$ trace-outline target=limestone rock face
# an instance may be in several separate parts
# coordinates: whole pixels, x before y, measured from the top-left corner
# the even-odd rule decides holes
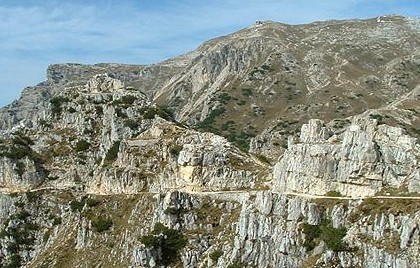
[[[35,163],[31,159],[27,158],[17,162],[4,157],[0,162],[0,187],[3,188],[21,190],[27,190],[35,187],[40,185],[45,179],[44,174],[38,170]]]
[[[90,79],[86,85],[86,90],[93,93],[110,92],[114,92],[119,91],[124,89],[124,85],[120,80],[114,79],[110,77],[106,74],[102,75],[95,75],[91,80]]]
[[[155,119],[150,128],[136,137],[122,142],[119,148],[118,156],[112,167],[99,167],[95,173],[93,180],[88,182],[88,191],[92,193],[121,193],[132,194],[144,191],[159,192],[168,189],[181,189],[197,191],[222,190],[255,187],[267,179],[268,175],[264,170],[264,164],[251,160],[249,156],[232,147],[224,138],[210,133],[202,133],[185,129],[161,119]]]
[[[359,119],[355,121],[340,134],[335,134],[319,120],[310,120],[308,124],[303,125],[299,142],[292,145],[285,152],[282,158],[274,167],[275,189],[281,192],[300,192],[318,195],[322,195],[330,191],[338,191],[347,196],[371,196],[386,186],[399,187],[409,187],[411,192],[416,189],[419,169],[419,146],[415,139],[405,134],[402,129],[383,125],[378,125],[376,121]]]
[[[262,133],[251,139],[250,144],[250,152],[260,155],[262,155],[270,159],[277,160],[284,152],[287,147],[287,140],[284,136],[286,135],[281,133],[277,131],[276,132],[276,128],[266,128]],[[292,136],[290,136],[290,140],[294,140]]]

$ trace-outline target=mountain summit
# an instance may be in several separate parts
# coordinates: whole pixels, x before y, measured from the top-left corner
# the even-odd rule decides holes
[[[420,19],[395,16],[383,16],[366,20],[329,21],[293,26],[264,20],[235,33],[208,41],[190,53],[153,65],[94,64],[56,64],[48,67],[46,81],[24,90],[20,99],[0,110],[0,246],[0,264],[5,267],[380,267],[419,267],[420,131]]]

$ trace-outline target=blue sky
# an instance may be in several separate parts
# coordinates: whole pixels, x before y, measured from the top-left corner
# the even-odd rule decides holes
[[[170,0],[66,0],[0,0],[0,107],[17,98],[24,87],[37,84],[45,79],[45,70],[49,64],[66,62],[89,63],[112,62],[142,64],[154,63],[195,49],[199,44],[209,39],[230,33],[253,24],[257,20],[272,20],[292,24],[307,23],[318,20],[374,17],[379,15],[392,14],[420,17],[420,1],[388,0],[321,0],[317,1],[293,0]]]

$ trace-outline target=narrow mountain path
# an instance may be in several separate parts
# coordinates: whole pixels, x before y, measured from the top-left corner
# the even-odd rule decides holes
[[[420,200],[420,196],[406,196],[384,195],[359,197],[339,196],[335,196],[315,195],[303,193],[291,192],[273,192],[273,193],[306,198],[311,199],[320,199],[343,200],[353,200],[376,199],[385,199],[408,200]],[[217,191],[200,191],[199,189],[183,188],[173,188],[164,190],[178,191],[196,195],[204,196],[213,195],[220,195],[231,196],[247,194],[248,195],[254,195],[260,192],[266,191],[268,190],[239,190]],[[35,192],[51,190],[72,190],[69,188],[43,187],[39,188],[27,190],[19,189],[14,189],[6,188],[0,189],[0,193],[18,193]],[[142,194],[160,194],[160,192],[142,192]],[[92,193],[86,192],[86,194],[107,195],[117,195],[115,194],[104,194]]]
[[[274,192],[272,193],[283,194],[289,196],[293,196],[302,197],[310,199],[321,199],[344,200],[352,200],[375,199],[389,199],[416,200],[420,200],[420,196],[391,196],[393,195],[385,196],[381,195],[377,196],[354,197],[342,196],[336,196],[314,195],[302,193],[290,192]],[[193,191],[186,189],[177,189],[180,191],[198,195],[218,195],[241,194],[246,194],[253,195],[266,190],[242,190],[220,191]]]
[[[304,197],[312,199],[330,199],[341,200],[345,200],[374,199],[401,199],[416,200],[420,200],[420,196],[390,196],[392,195],[386,196],[381,195],[377,196],[374,196],[356,197],[338,196],[340,197],[329,196],[315,195],[301,193],[289,192],[285,192],[284,194],[288,195]]]

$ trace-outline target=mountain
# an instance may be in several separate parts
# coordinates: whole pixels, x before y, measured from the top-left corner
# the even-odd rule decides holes
[[[46,81],[24,90],[20,99],[0,110],[0,246],[0,262],[3,267],[381,267],[418,267],[420,244],[420,144],[420,19],[395,16],[383,16],[366,20],[329,21],[293,26],[269,21],[261,22],[235,33],[208,41],[190,53],[153,65],[94,64],[56,64],[48,67]]]

